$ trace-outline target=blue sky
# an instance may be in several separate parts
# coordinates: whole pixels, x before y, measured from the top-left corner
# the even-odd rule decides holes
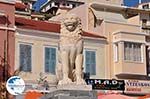
[[[124,0],[124,5],[127,6],[136,6],[139,2],[139,0]],[[41,5],[45,3],[47,0],[36,0],[38,1],[34,4],[33,9],[34,7],[35,11],[39,11]],[[150,0],[141,0],[142,4],[144,2],[150,2]]]
[[[139,0],[124,0],[124,5],[129,6],[136,6],[139,2]],[[141,0],[142,4],[144,2],[150,2],[150,0]]]
[[[37,0],[37,2],[33,5],[33,9],[35,9],[35,11],[39,11],[40,10],[40,6],[44,4],[47,0]]]

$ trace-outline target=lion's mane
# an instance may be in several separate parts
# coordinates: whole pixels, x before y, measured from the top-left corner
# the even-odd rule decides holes
[[[62,21],[61,24],[60,36],[61,38],[60,37],[60,42],[61,42],[64,43],[62,42],[66,43],[68,43],[64,41],[67,40],[71,41],[70,42],[70,43],[74,43],[81,39],[81,35],[83,32],[82,31],[82,27],[80,18],[79,18],[76,16],[72,14],[71,16],[73,19],[74,17],[77,22],[77,26],[74,31],[69,31],[66,27],[64,22],[66,21]]]

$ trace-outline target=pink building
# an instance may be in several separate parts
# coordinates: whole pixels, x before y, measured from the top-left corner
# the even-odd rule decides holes
[[[1,70],[0,75],[0,77],[1,75],[0,80],[2,80],[4,76],[7,80],[7,76],[13,73],[14,69],[14,58],[15,46],[14,48],[15,44],[15,36],[14,38],[15,29],[14,24],[15,26],[15,17],[14,13],[15,11],[14,2],[8,1],[2,0],[4,1],[0,1],[0,68],[4,70]],[[5,74],[4,72],[5,70]]]

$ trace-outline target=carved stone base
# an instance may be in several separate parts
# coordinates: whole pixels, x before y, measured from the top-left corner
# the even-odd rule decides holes
[[[76,85],[76,83],[70,83],[72,84],[61,85],[57,85],[57,86],[56,90],[48,93],[41,97],[40,99],[97,99],[97,92],[92,90],[92,86],[90,85]]]
[[[62,85],[58,85],[57,88],[57,90],[77,90],[90,91],[92,90],[92,86],[90,85],[77,85],[73,83],[73,84]]]
[[[90,91],[76,90],[58,90],[44,95],[39,99],[97,99],[97,92],[95,91]]]

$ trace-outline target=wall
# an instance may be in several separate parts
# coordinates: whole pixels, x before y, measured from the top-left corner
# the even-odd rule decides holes
[[[84,45],[84,50],[95,50],[96,52],[96,75],[90,77],[93,78],[97,79],[101,79],[105,78],[105,70],[106,66],[105,63],[106,65],[105,60],[105,56],[106,58],[105,53],[105,46],[106,42],[102,40],[98,40],[94,39],[96,40],[85,39],[84,42],[85,42]]]
[[[138,15],[133,17],[132,17],[128,19],[128,23],[131,24],[136,25],[140,25],[140,16]]]
[[[12,74],[14,69],[14,58],[15,46],[14,48],[15,44],[14,30],[15,31],[14,25],[15,23],[14,13],[15,9],[14,4],[13,2],[5,1],[0,1],[0,11],[4,13],[6,15],[1,17],[3,17],[3,20],[0,20],[1,21],[7,20],[2,24],[0,24],[0,36],[1,34],[0,39],[0,55],[1,59],[0,57],[1,61],[4,57],[4,41],[8,42],[7,43],[7,50],[5,50],[7,54],[7,58],[9,70],[8,70],[10,74]],[[0,63],[2,64],[2,60]]]
[[[51,37],[50,39],[48,35],[46,35],[47,37],[44,36],[44,37],[39,34],[38,35],[39,31],[38,33],[37,31],[36,37],[34,33],[36,33],[36,32],[31,30],[32,31],[21,31],[21,33],[22,33],[24,34],[20,34],[20,31],[18,32],[17,30],[16,41],[16,50],[15,59],[16,69],[20,68],[19,67],[19,44],[21,43],[26,44],[30,44],[32,47],[32,72],[24,73],[26,72],[21,72],[20,76],[26,81],[32,81],[36,82],[39,77],[40,72],[44,73],[44,47],[47,46],[52,46],[57,47],[58,45],[58,40],[55,39],[56,36],[51,36]],[[56,80],[54,75],[49,74],[45,74],[45,76],[47,76],[49,81],[55,82],[55,80]]]

